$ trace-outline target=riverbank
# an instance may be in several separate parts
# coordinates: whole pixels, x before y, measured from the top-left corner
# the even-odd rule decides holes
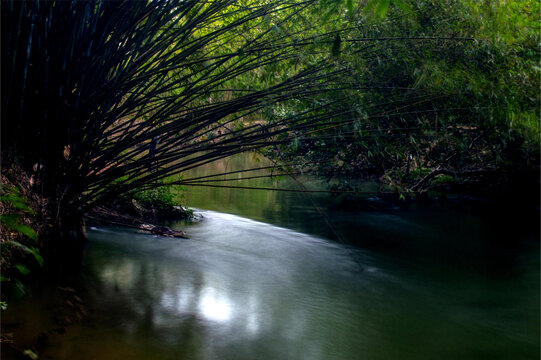
[[[174,230],[166,226],[165,223],[176,221],[185,220],[193,218],[193,211],[187,209],[180,205],[176,206],[168,206],[162,203],[158,204],[150,204],[150,207],[144,207],[134,199],[118,199],[104,206],[97,207],[84,216],[88,226],[98,226],[103,224],[123,226],[137,229],[141,231],[163,236],[170,237],[188,238],[188,236],[183,230]]]
[[[56,223],[55,212],[50,208],[48,199],[42,196],[38,173],[35,168],[31,173],[26,171],[18,164],[2,164],[0,196],[0,213],[1,217],[0,236],[1,255],[0,262],[0,268],[3,283],[12,285],[20,291],[24,291],[24,282],[40,269],[46,261],[64,250],[57,247],[61,246],[53,225]],[[186,237],[185,232],[172,230],[164,226],[167,222],[190,219],[193,215],[192,211],[179,205],[173,206],[170,202],[162,201],[159,197],[142,203],[133,197],[125,196],[93,209],[90,213],[86,214],[90,224],[99,223],[113,223],[126,226],[139,226],[141,230],[145,230],[151,233],[167,236]],[[1,301],[4,301],[4,295],[9,294],[12,286],[4,286]]]
[[[452,312],[443,316],[440,309],[454,309],[457,305],[452,299],[445,303],[448,293],[460,294],[461,312],[480,311],[476,304],[493,301],[493,297],[519,314],[536,312],[533,285],[538,283],[535,261],[538,248],[534,246],[537,236],[521,213],[523,206],[505,207],[486,200],[462,195],[401,200],[398,195],[374,194],[363,199],[334,197],[327,193],[311,193],[226,189],[190,188],[192,196],[201,191],[199,199],[187,195],[187,202],[198,208],[210,209],[218,203],[221,212],[207,211],[206,221],[192,225],[168,224],[173,229],[186,229],[193,240],[175,241],[101,223],[87,222],[89,240],[82,268],[72,271],[46,269],[30,284],[31,294],[9,304],[2,334],[15,334],[10,340],[19,351],[31,350],[43,357],[63,358],[71,346],[87,349],[99,349],[104,358],[110,354],[107,332],[113,327],[114,348],[127,355],[139,343],[141,359],[149,348],[154,355],[164,348],[164,359],[179,350],[163,336],[173,328],[176,334],[188,329],[215,342],[223,326],[231,324],[224,332],[241,334],[244,327],[257,321],[245,307],[246,297],[237,294],[261,293],[255,311],[277,319],[280,313],[271,306],[290,294],[292,299],[320,299],[321,294],[337,294],[336,285],[344,284],[339,291],[341,302],[334,296],[326,300],[333,305],[342,304],[340,315],[327,319],[338,323],[332,327],[330,337],[340,326],[365,328],[352,319],[371,315],[346,310],[370,308],[393,298],[414,298],[410,305],[395,304],[389,309],[383,305],[372,322],[383,327],[377,338],[369,338],[368,344],[388,335],[385,323],[398,317],[413,327],[419,318],[454,324],[454,335],[450,341],[465,342],[459,335],[466,324],[455,324]],[[102,218],[148,222],[160,221],[160,211],[124,199],[101,208]],[[261,334],[249,333],[243,343],[251,344],[254,337],[270,332],[280,335],[281,327],[261,318]],[[312,307],[292,300],[289,310],[301,314]],[[311,328],[321,325],[317,321],[320,311],[306,313]],[[503,296],[490,285],[495,282],[504,289],[500,292],[516,294],[519,301]],[[501,318],[488,307],[482,315],[495,323]],[[524,326],[535,332],[534,324],[502,322],[502,327]],[[346,331],[342,336],[354,350],[359,337],[350,337]],[[509,341],[501,351],[523,348],[524,344]],[[210,330],[203,333],[189,322],[193,317]],[[302,342],[303,334],[292,337],[291,346],[297,348]],[[378,288],[385,296],[380,300],[366,288]],[[272,183],[259,186],[282,188],[296,184]],[[425,300],[429,315],[414,306]],[[315,188],[314,178],[302,180],[310,189]],[[474,325],[482,332],[487,324],[480,320]],[[35,330],[38,318],[46,318],[39,331]],[[336,274],[325,284],[320,284],[327,274]],[[274,287],[275,299],[268,292],[269,283]],[[391,313],[382,324],[380,313]],[[401,287],[405,283],[416,291],[409,292]],[[269,358],[283,358],[284,354],[271,354]],[[515,284],[523,282],[529,285],[516,289]],[[179,348],[185,348],[186,339],[182,338]],[[175,301],[177,295],[190,301]],[[477,346],[477,341],[470,340],[469,347]],[[163,341],[157,349],[153,347],[156,341]],[[327,346],[323,337],[318,346]],[[189,358],[198,358],[196,353],[189,353]],[[319,300],[310,305],[317,309]],[[78,310],[81,305],[88,317]],[[164,224],[175,220],[163,218]],[[247,349],[246,358],[253,356]],[[226,349],[217,348],[221,355]],[[413,311],[415,319],[408,318]],[[223,292],[224,286],[231,294]]]
[[[269,217],[273,204],[283,202],[281,198],[287,196],[289,200],[272,216],[277,218],[270,223],[280,224],[289,222],[278,219],[293,216],[300,197],[306,199],[312,205],[314,200],[318,205],[314,209],[314,220],[324,224],[328,222],[326,212],[345,212],[349,211],[378,212],[391,212],[419,206],[429,209],[448,208],[455,208],[459,211],[485,212],[494,214],[494,218],[505,220],[505,213],[533,218],[539,215],[539,191],[531,191],[531,186],[515,187],[512,192],[494,189],[494,185],[484,187],[480,184],[474,188],[442,186],[435,191],[403,195],[396,193],[379,193],[375,191],[373,195],[356,196],[346,193],[294,193],[272,192],[257,190],[251,198],[244,198],[250,190],[198,188],[191,187],[186,200],[196,207],[228,212],[227,207],[233,205],[241,209],[251,208],[258,214],[254,219],[263,220]],[[47,201],[38,195],[39,185],[33,179],[33,175],[25,172],[18,165],[2,170],[2,182],[5,188],[17,188],[22,199],[27,199],[29,211],[16,210],[22,224],[36,232],[36,241],[23,233],[11,230],[6,226],[2,226],[2,275],[11,278],[27,278],[26,267],[32,271],[40,271],[34,254],[20,247],[6,244],[12,242],[23,244],[27,248],[40,250],[46,259],[49,253],[55,250],[54,236],[50,233],[54,218],[47,206]],[[187,237],[186,233],[178,229],[174,230],[166,226],[176,221],[190,219],[193,215],[191,210],[175,204],[170,189],[160,189],[151,194],[136,194],[120,197],[94,209],[86,215],[87,225],[96,226],[111,224],[132,227],[151,234],[176,237]],[[286,184],[270,179],[257,179],[256,187],[279,188],[297,188],[297,183]],[[203,190],[207,199],[215,198],[216,205],[200,204],[196,198],[188,196]],[[254,167],[254,164],[246,163],[244,157],[228,160],[228,164],[233,167],[247,168]],[[10,207],[3,201],[0,209],[3,215],[8,214]],[[331,230],[330,238],[339,240],[340,236],[335,236]],[[317,210],[327,202],[326,211]],[[312,189],[311,180],[307,179],[308,188]],[[233,212],[242,216],[244,210]],[[304,232],[310,229],[298,228]],[[25,265],[18,269],[17,264]],[[325,186],[323,182],[317,187]],[[201,174],[191,174],[196,177]],[[232,163],[240,160],[239,164]]]
[[[17,164],[7,167],[3,167],[1,172],[0,205],[1,224],[0,229],[0,266],[2,285],[0,308],[4,311],[13,305],[12,301],[19,301],[27,296],[30,288],[35,288],[36,284],[65,272],[64,265],[57,261],[57,255],[64,249],[58,249],[57,237],[54,232],[54,214],[49,208],[47,199],[40,195],[40,186],[34,171],[30,174]],[[55,317],[36,327],[39,331],[31,336],[22,337],[14,335],[14,330],[18,325],[2,321],[0,344],[2,355],[8,358],[36,358],[48,345],[49,339],[64,334],[69,326],[79,323],[87,317],[86,305],[82,299],[83,295],[73,288],[62,284],[52,290],[54,300],[50,304],[50,311]],[[192,211],[181,206],[174,206],[157,202],[141,205],[137,200],[124,197],[94,209],[86,217],[88,226],[114,223],[129,227],[139,226],[142,231],[163,236],[187,238],[187,234],[182,231],[171,229],[162,225],[168,222],[188,219],[192,217]]]
[[[40,196],[33,188],[32,178],[19,166],[12,166],[8,169],[2,169],[0,193],[0,216],[1,221],[0,232],[0,243],[1,251],[0,266],[2,283],[10,282],[22,289],[22,280],[27,277],[33,272],[38,270],[43,263],[41,251],[47,247],[47,239],[50,235],[51,225],[53,221],[48,210],[47,200]],[[5,286],[2,292],[2,301],[7,290]]]

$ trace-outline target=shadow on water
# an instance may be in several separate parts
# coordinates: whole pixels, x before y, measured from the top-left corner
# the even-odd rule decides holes
[[[414,206],[373,211],[346,211],[337,206],[336,199],[320,194],[309,200],[301,194],[201,188],[189,193],[188,204],[202,209],[203,220],[193,224],[173,224],[191,234],[190,240],[164,238],[111,227],[89,229],[89,244],[81,273],[66,277],[59,283],[49,277],[33,289],[30,296],[12,304],[2,321],[18,323],[11,331],[30,340],[46,328],[57,285],[74,287],[84,300],[88,315],[85,320],[66,327],[64,334],[50,334],[40,353],[42,359],[281,359],[539,359],[539,249],[537,229],[516,212],[500,213],[453,207]],[[311,200],[323,210],[333,226],[330,230]],[[251,160],[243,157],[230,159],[245,167]],[[282,187],[296,185],[286,179],[272,184]],[[320,185],[304,177],[305,185],[314,188]],[[337,233],[347,244],[331,241]]]

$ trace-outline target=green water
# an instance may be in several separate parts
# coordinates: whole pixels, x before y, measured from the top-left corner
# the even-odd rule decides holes
[[[32,288],[29,296],[11,303],[2,320],[22,343],[34,344],[39,333],[53,326],[60,296],[58,286],[74,288],[83,300],[87,315],[85,320],[64,327],[64,334],[50,333],[39,346],[40,359],[427,359],[540,359],[539,265],[538,224],[515,209],[506,211],[455,206],[386,207],[382,210],[344,210],[342,199],[318,193],[308,196],[297,193],[211,188],[191,188],[185,201],[202,215],[202,221],[192,224],[177,223],[172,226],[188,231],[192,239],[180,240],[146,235],[124,229],[108,227],[88,229],[89,243],[81,271],[47,278]],[[249,156],[241,156],[185,176],[197,176],[210,171],[262,165]],[[243,185],[293,188],[299,184],[288,178],[281,180],[257,180]],[[299,180],[310,189],[320,188],[321,183],[306,177]]]

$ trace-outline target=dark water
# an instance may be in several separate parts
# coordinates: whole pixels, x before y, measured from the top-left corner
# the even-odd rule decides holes
[[[73,287],[85,302],[86,320],[65,327],[65,334],[50,333],[38,348],[42,359],[439,359],[540,359],[539,265],[538,224],[512,209],[506,212],[452,206],[390,207],[378,211],[340,210],[340,200],[323,194],[306,195],[295,193],[204,188],[193,188],[187,200],[188,205],[202,209],[203,220],[194,224],[174,224],[191,234],[190,240],[155,237],[119,228],[89,228],[89,243],[82,271],[59,279],[52,277],[35,286],[28,297],[12,302],[2,320],[18,338],[32,345],[38,334],[52,326],[59,299],[57,285]],[[279,180],[258,180],[250,185],[290,188],[299,185],[291,179]],[[229,169],[252,164],[254,159],[244,156],[219,165]],[[300,178],[308,188],[318,188],[317,181]]]

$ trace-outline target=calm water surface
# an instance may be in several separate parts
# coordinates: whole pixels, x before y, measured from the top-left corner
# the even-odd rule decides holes
[[[187,204],[201,209],[202,221],[192,224],[173,224],[189,232],[191,239],[183,240],[151,236],[124,229],[108,227],[89,229],[89,244],[81,272],[43,282],[24,299],[12,302],[2,320],[11,324],[16,336],[29,342],[50,325],[57,285],[72,286],[84,300],[88,315],[85,321],[66,327],[66,333],[49,335],[39,358],[48,359],[389,359],[539,359],[539,244],[536,224],[512,213],[487,213],[451,207],[390,208],[378,211],[346,211],[339,208],[340,200],[329,196],[207,188],[193,188]],[[219,165],[227,169],[251,164],[254,160],[244,155]],[[250,185],[296,187],[295,181],[260,180]],[[318,187],[318,183],[301,177],[307,187]]]

